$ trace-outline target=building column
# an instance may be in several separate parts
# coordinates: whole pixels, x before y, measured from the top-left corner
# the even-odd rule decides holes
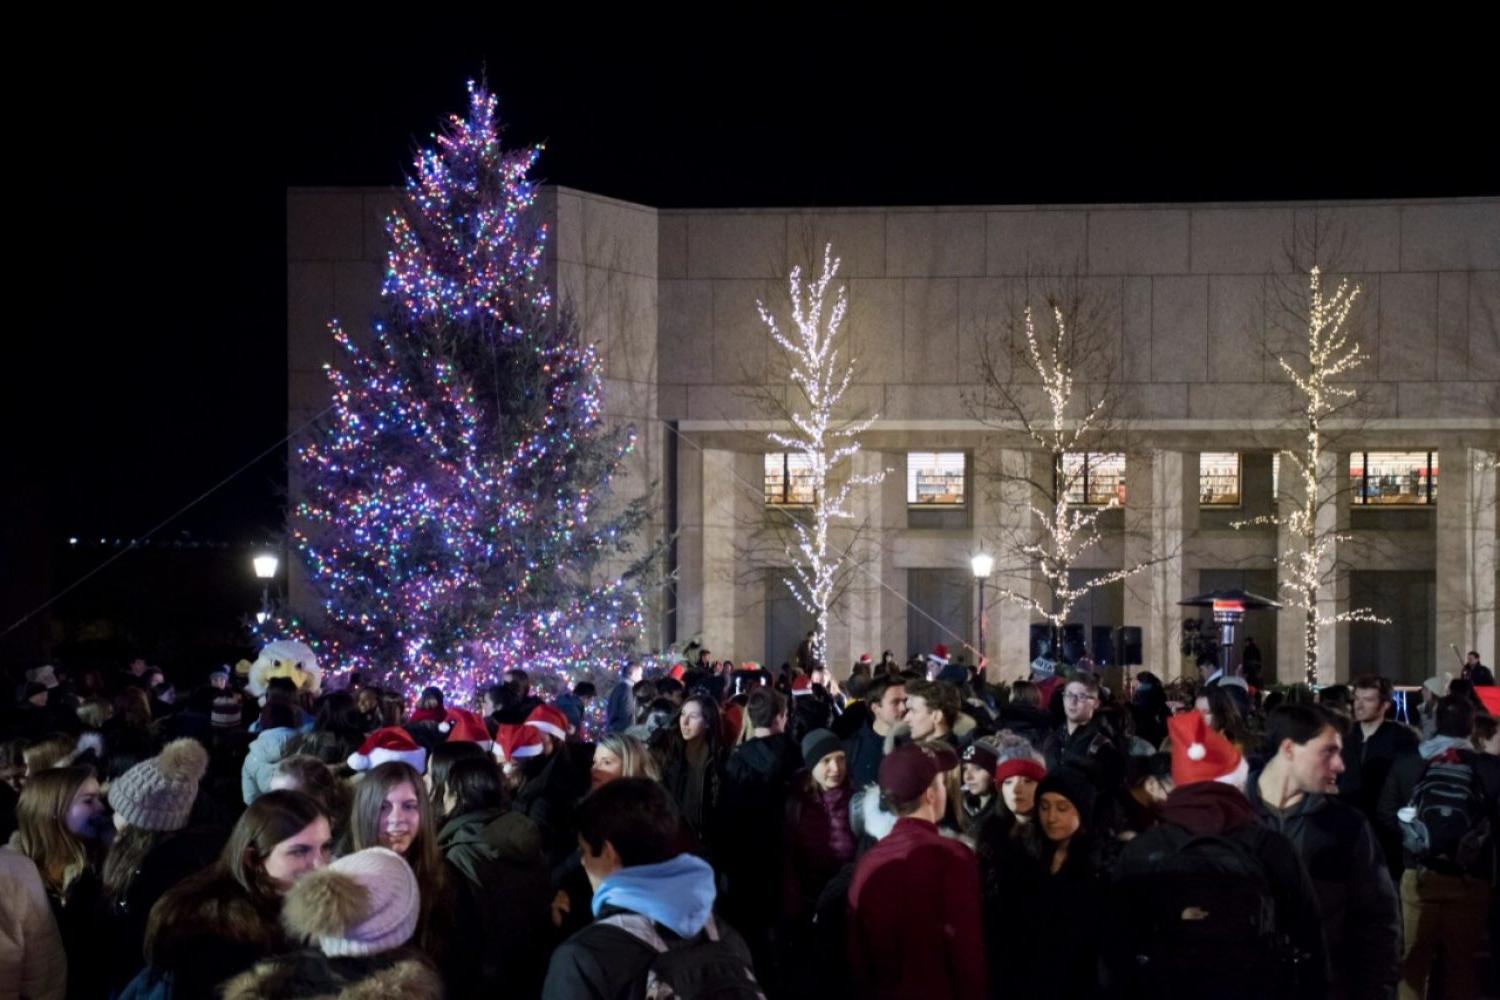
[[[1497,483],[1497,452],[1465,447],[1442,450],[1436,516],[1436,610],[1434,662],[1440,671],[1457,669],[1453,646],[1463,658],[1471,650],[1479,652],[1482,661],[1493,669],[1500,658],[1496,635]]]
[[[735,481],[736,452],[718,449],[702,449],[688,445],[680,450],[678,473],[679,513],[678,562],[678,642],[684,645],[697,636],[711,649],[730,651],[736,640],[736,595],[735,576],[736,500],[740,487]]]
[[[1051,475],[1048,453],[998,448],[980,450],[976,455],[976,472],[983,471],[983,486],[975,489],[976,548],[994,556],[994,568],[985,590],[988,609],[986,640],[990,679],[1010,681],[1029,677],[1029,626],[1040,619],[1025,604],[997,597],[1001,589],[1029,595],[1044,604],[1049,600],[1048,589],[1040,574],[1018,551],[1020,546],[1040,539],[1040,528],[1030,510],[1033,504],[1044,506],[1046,502],[1033,487],[1032,482],[1045,482]]]
[[[882,585],[886,535],[886,481],[879,484],[852,489],[847,503],[853,519],[831,531],[831,542],[835,552],[848,548],[851,562],[847,582],[831,620],[826,659],[838,678],[846,677],[852,665],[860,655],[867,653],[878,662],[883,648],[884,605],[887,595]],[[881,452],[861,451],[850,459],[850,474],[855,475],[875,475],[893,463]],[[866,526],[856,538],[854,533],[861,523]]]
[[[1142,570],[1124,579],[1124,624],[1142,628],[1142,667],[1167,680],[1182,676],[1184,659],[1181,654],[1181,623],[1186,611],[1179,602],[1192,595],[1188,589],[1187,540],[1198,527],[1198,456],[1197,452],[1153,451],[1128,454],[1123,568],[1146,564]]]

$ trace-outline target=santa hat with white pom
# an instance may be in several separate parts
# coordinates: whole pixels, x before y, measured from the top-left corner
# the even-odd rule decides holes
[[[1221,734],[1208,726],[1201,713],[1196,710],[1175,715],[1168,719],[1171,747],[1173,783],[1177,786],[1210,781],[1228,784],[1243,790],[1248,776],[1248,766],[1239,750]]]
[[[481,716],[470,710],[449,707],[446,711],[444,721],[438,725],[438,730],[445,735],[447,742],[473,742],[488,751],[493,745],[488,728]]]
[[[425,770],[426,752],[405,729],[398,727],[383,727],[370,733],[358,750],[347,759],[348,766],[355,771],[365,771],[389,761],[400,761],[408,764],[420,773]]]

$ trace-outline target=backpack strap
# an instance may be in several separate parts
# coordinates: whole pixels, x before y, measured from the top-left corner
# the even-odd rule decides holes
[[[654,924],[649,918],[633,913],[619,913],[599,920],[598,923],[618,928],[650,947],[659,954],[664,954],[670,949],[656,929]]]
[[[600,919],[598,923],[616,927],[628,933],[661,954],[670,950],[674,946],[667,943],[657,930],[654,922],[643,915],[632,913],[619,913]],[[701,932],[711,942],[719,941],[720,937],[714,917],[710,915]],[[682,939],[678,944],[695,940],[696,936]]]

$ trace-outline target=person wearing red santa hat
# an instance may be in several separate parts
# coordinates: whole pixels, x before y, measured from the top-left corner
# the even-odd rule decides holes
[[[541,832],[544,852],[550,865],[555,865],[570,856],[576,847],[573,813],[576,802],[588,789],[588,776],[579,772],[566,748],[569,726],[565,715],[553,705],[542,704],[534,708],[523,725],[541,736],[541,750],[537,755],[523,758],[518,765],[523,781],[515,793],[513,807],[533,820]]]
[[[406,730],[400,727],[383,727],[370,733],[360,747],[345,762],[354,771],[366,771],[389,761],[399,761],[407,764],[420,774],[425,770],[426,752],[411,736]]]
[[[526,779],[520,766],[527,759],[542,756],[546,738],[539,729],[527,725],[502,723],[497,727],[492,754],[499,765],[508,791],[514,793]]]
[[[1328,983],[1324,939],[1315,889],[1290,840],[1260,825],[1244,791],[1249,768],[1237,748],[1207,723],[1198,711],[1189,711],[1168,719],[1174,787],[1161,807],[1162,822],[1127,843],[1114,869],[1110,925],[1123,931],[1107,943],[1107,960],[1122,985],[1121,996],[1174,996],[1180,990],[1232,999],[1270,996],[1323,997]]]

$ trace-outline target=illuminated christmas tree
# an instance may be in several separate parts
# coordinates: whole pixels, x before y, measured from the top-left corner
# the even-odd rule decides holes
[[[541,273],[547,229],[534,218],[535,183],[527,177],[541,149],[507,150],[501,147],[493,96],[471,82],[468,117],[455,117],[417,157],[400,205],[387,220],[388,250],[381,309],[368,350],[356,345],[336,320],[330,327],[345,360],[327,368],[333,399],[332,414],[298,456],[291,535],[322,601],[326,632],[320,637],[335,670],[363,669],[377,683],[413,688],[433,684],[463,696],[514,666],[571,680],[582,667],[605,665],[633,652],[644,615],[637,580],[602,574],[604,560],[626,553],[645,516],[644,497],[610,511],[610,482],[634,444],[634,428],[606,428],[601,414],[602,370],[595,348],[581,343],[571,314],[555,305]]]

